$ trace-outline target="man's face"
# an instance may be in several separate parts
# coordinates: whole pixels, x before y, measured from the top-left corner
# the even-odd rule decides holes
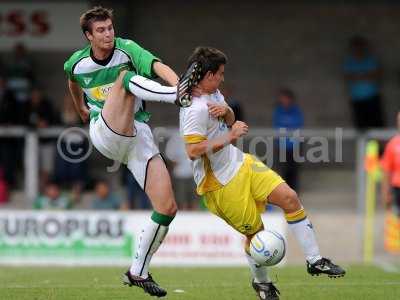
[[[215,74],[214,74],[210,72],[206,75],[206,79],[207,89],[212,92],[215,92],[224,81],[224,65],[220,65],[219,68]]]
[[[104,21],[96,21],[91,24],[92,32],[86,32],[86,35],[92,45],[92,47],[99,48],[103,50],[111,50],[114,46],[114,37],[115,37],[113,25],[111,18]]]

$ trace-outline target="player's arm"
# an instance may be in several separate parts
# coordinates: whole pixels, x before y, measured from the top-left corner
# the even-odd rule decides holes
[[[213,103],[208,103],[209,112],[212,117],[216,118],[223,117],[226,123],[229,127],[233,125],[235,122],[235,116],[233,110],[227,105],[221,105]]]
[[[88,121],[89,117],[89,111],[87,107],[86,106],[83,95],[83,92],[80,86],[75,82],[69,79],[68,80],[68,85],[74,104],[76,110],[83,122],[85,123]]]
[[[159,77],[172,86],[176,86],[178,82],[179,79],[176,73],[168,66],[159,61],[154,61],[153,66],[153,72]]]
[[[211,152],[213,153],[217,152],[227,145],[234,143],[240,137],[245,135],[248,131],[248,127],[246,123],[240,121],[236,121],[233,125],[230,131],[218,138],[212,139],[210,140],[204,139],[200,142],[201,138],[195,138],[190,141],[190,137],[185,136],[186,150],[188,157],[192,160],[196,159],[207,153]]]

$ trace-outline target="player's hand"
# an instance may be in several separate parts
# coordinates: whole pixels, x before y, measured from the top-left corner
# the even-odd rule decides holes
[[[88,107],[81,107],[79,111],[79,115],[83,123],[87,123],[89,119],[90,111],[86,108]]]
[[[228,112],[228,106],[224,105],[220,105],[212,103],[207,103],[209,110],[210,115],[215,118],[224,117]]]
[[[239,138],[247,134],[248,132],[248,125],[245,123],[241,121],[236,121],[232,126],[230,133],[232,140],[235,141]]]

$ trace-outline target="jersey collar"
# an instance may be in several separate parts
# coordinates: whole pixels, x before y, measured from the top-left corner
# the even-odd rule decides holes
[[[113,56],[115,49],[115,43],[114,41],[114,46],[112,51],[109,56],[102,60],[97,59],[93,54],[93,51],[91,47],[90,51],[90,56],[95,63],[100,65],[105,66],[110,62]]]

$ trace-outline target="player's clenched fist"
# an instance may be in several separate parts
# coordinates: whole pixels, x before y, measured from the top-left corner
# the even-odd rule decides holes
[[[247,134],[248,132],[248,125],[245,123],[241,121],[236,121],[233,125],[230,132],[232,139],[235,140]]]
[[[215,118],[222,117],[223,117],[227,114],[228,110],[229,109],[227,105],[220,105],[212,103],[207,103],[209,110],[210,115]]]

